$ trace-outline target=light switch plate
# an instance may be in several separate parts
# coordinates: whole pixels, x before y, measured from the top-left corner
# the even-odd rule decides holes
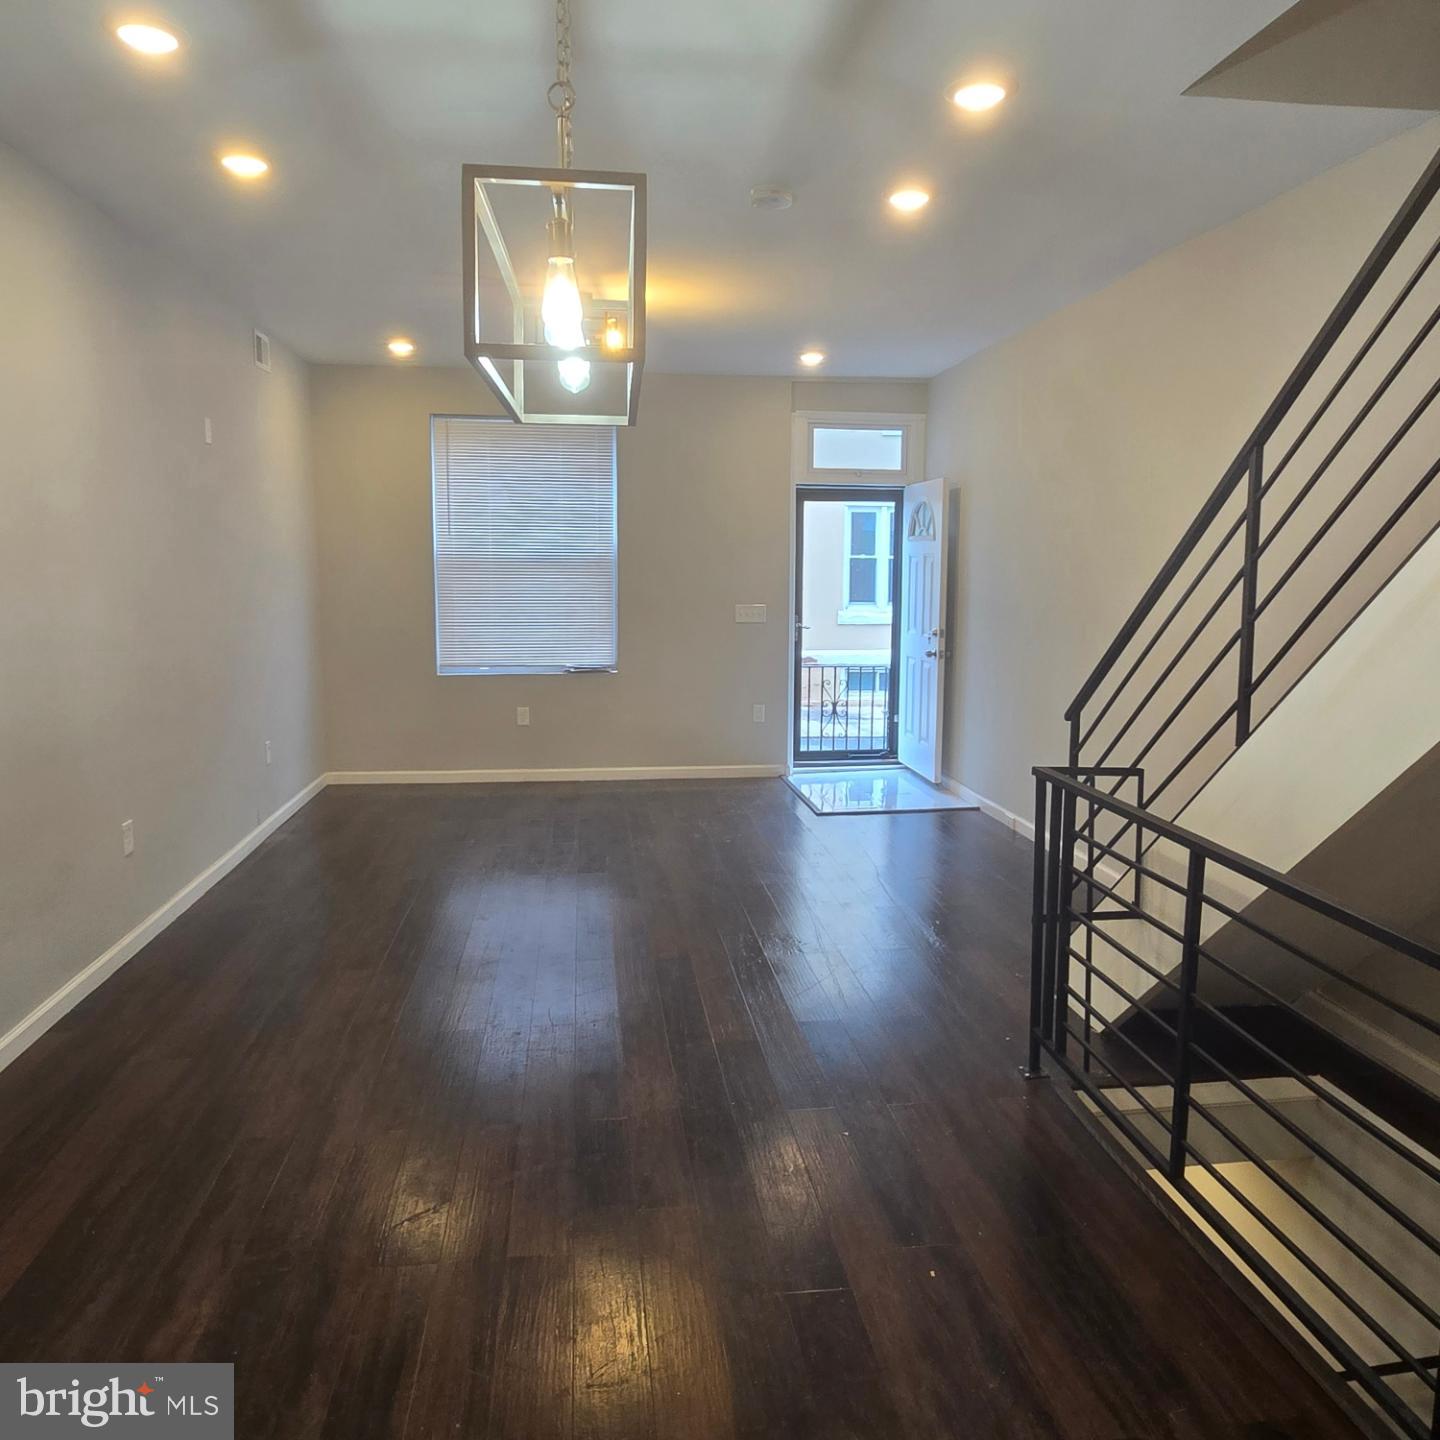
[[[766,606],[762,604],[736,604],[735,609],[735,623],[766,623]]]

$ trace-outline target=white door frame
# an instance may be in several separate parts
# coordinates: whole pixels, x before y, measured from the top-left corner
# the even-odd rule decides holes
[[[784,744],[786,772],[793,770],[793,738],[795,731],[795,628],[799,621],[796,602],[797,491],[810,486],[872,487],[891,490],[925,478],[925,414],[909,412],[823,411],[793,411],[790,501],[789,510],[788,622],[786,634],[784,683],[787,700]],[[811,466],[810,431],[813,424],[852,426],[858,428],[902,428],[905,432],[904,467],[902,471],[874,471],[816,470]]]

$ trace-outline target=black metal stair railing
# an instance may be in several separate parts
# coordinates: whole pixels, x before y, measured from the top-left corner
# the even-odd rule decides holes
[[[1147,807],[1174,818],[1440,523],[1440,365],[1440,159],[1437,153],[1232,463],[1068,707],[1069,764],[1147,771]]]
[[[1264,924],[1216,895],[1216,875],[1243,882],[1296,914],[1423,971],[1440,971],[1440,952],[1355,912],[1312,889],[1104,791],[1102,781],[1133,777],[1037,767],[1029,1073],[1038,1075],[1043,1053],[1282,1304],[1294,1323],[1330,1361],[1336,1382],[1363,1391],[1402,1436],[1433,1440],[1440,1434],[1436,1371],[1440,1356],[1440,1163],[1344,1093],[1297,1066],[1236,1008],[1215,1001],[1216,987],[1248,990],[1265,1012],[1300,1016],[1295,1004],[1224,955],[1222,926],[1234,926],[1436,1038],[1436,1020],[1296,943],[1280,924]],[[1131,828],[1142,855],[1158,844],[1179,858],[1182,883],[1140,859],[1133,869],[1160,888],[1131,896],[1101,881],[1085,863],[1077,810],[1088,805]],[[1294,1166],[1275,1161],[1255,1124],[1293,1152],[1324,1167],[1336,1188],[1321,1201],[1296,1183]],[[1286,1113],[1255,1077],[1280,1077],[1324,1119],[1308,1128]],[[1384,1180],[1354,1158],[1358,1137],[1384,1162]],[[1265,1188],[1260,1199],[1240,1182],[1235,1165],[1250,1165]],[[1228,1087],[1222,1105],[1196,1092],[1203,1079]],[[1329,1036],[1363,1070],[1376,1071],[1374,1059]],[[1356,1211],[1372,1214],[1384,1245],[1365,1236]],[[1242,1098],[1264,1122],[1241,1123],[1232,1107]],[[1298,1230],[1303,1224],[1331,1250],[1329,1263]],[[1171,919],[1157,913],[1164,893],[1176,896]],[[1105,920],[1124,919],[1126,940]]]

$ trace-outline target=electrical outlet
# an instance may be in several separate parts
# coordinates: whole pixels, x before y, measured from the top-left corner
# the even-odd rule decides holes
[[[517,726],[530,726],[530,708],[527,706],[519,706],[516,711],[516,722]]]
[[[204,419],[204,440],[206,445],[213,445],[213,430],[211,417],[207,416]]]
[[[272,762],[272,743],[268,738],[264,743],[265,762],[268,767]]]
[[[766,623],[766,606],[762,604],[736,604],[735,609],[735,623]]]
[[[756,723],[764,723],[766,716],[766,707],[762,704],[754,704],[752,707],[752,720]]]
[[[133,821],[128,819],[122,822],[121,830],[122,834],[122,854],[127,857],[133,854],[135,843]]]

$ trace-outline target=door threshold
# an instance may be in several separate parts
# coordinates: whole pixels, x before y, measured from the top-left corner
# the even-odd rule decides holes
[[[979,809],[976,804],[963,801],[950,792],[930,783],[897,762],[877,765],[792,772],[785,777],[786,782],[815,813],[820,816],[912,813]]]
[[[905,768],[895,757],[888,758],[803,761],[792,761],[787,773],[796,776],[814,773],[827,773],[840,771],[877,770],[897,770]]]

